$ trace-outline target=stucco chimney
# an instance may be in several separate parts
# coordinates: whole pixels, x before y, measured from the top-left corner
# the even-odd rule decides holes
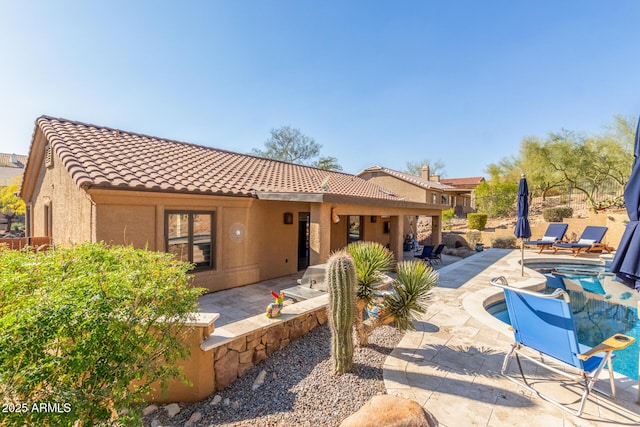
[[[429,166],[425,165],[424,164],[421,168],[421,177],[426,180],[429,180],[430,178],[430,171]]]
[[[429,181],[434,182],[440,182],[440,176],[438,175],[434,175],[429,177]]]

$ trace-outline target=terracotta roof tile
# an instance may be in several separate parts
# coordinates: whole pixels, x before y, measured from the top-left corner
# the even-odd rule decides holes
[[[19,155],[11,153],[0,153],[0,166],[5,167],[12,167],[24,169],[26,165],[27,161],[27,156],[23,155]]]
[[[329,171],[196,145],[57,118],[42,116],[36,120],[36,124],[41,130],[78,186],[86,188],[93,187],[135,189],[143,190],[235,195],[254,195],[258,192],[325,193],[386,200],[404,200],[372,183],[350,174]]]
[[[437,189],[442,191],[451,190],[452,187],[441,182],[427,180],[421,177],[409,174],[380,166],[373,166],[363,170],[359,175],[364,174],[368,172],[381,172],[386,174],[392,176],[421,187],[429,189]]]

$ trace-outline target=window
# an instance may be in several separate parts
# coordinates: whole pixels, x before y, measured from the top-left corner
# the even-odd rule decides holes
[[[436,204],[437,202],[437,194],[435,193],[431,193],[431,202],[432,204]]]
[[[214,224],[215,216],[213,212],[168,212],[165,214],[166,240],[166,244],[167,252],[174,254],[178,259],[195,264],[195,270],[211,269],[215,267],[214,262],[215,258],[214,231],[215,229]]]
[[[446,205],[448,204],[448,196],[443,194],[442,196],[441,194],[441,204]]]
[[[47,202],[44,206],[44,236],[48,237],[52,237],[52,206],[51,202]]]

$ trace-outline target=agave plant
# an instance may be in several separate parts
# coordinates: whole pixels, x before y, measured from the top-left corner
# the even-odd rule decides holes
[[[419,314],[425,313],[430,291],[437,283],[438,279],[438,274],[432,268],[422,261],[405,261],[398,264],[396,270],[396,278],[392,285],[393,291],[384,297],[384,303],[383,314],[393,318],[398,328],[402,331],[413,328]]]
[[[381,244],[376,242],[358,241],[348,245],[346,251],[351,255],[356,271],[357,282],[355,327],[358,338],[358,345],[363,346],[368,345],[368,337],[371,332],[367,332],[363,324],[365,308],[373,301],[375,288],[374,285],[382,280],[385,273],[391,271],[395,263],[393,253],[391,252]]]
[[[374,285],[382,280],[384,273],[391,270],[394,265],[393,254],[381,244],[372,242],[357,242],[348,246],[346,250],[350,253],[355,266],[358,283],[355,326],[359,346],[368,346],[368,338],[377,327],[393,323],[402,331],[412,328],[418,315],[426,311],[429,291],[437,284],[438,274],[428,265],[421,261],[404,261],[397,264],[396,269],[396,278],[392,283],[392,291],[383,293],[383,296],[379,297]],[[365,321],[364,314],[365,310],[375,304],[377,299],[383,300],[375,310],[370,310],[370,315]]]

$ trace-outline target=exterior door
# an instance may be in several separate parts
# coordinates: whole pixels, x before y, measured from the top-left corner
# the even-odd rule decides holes
[[[310,258],[310,220],[310,212],[299,212],[298,229],[298,271],[304,270],[309,266]]]

